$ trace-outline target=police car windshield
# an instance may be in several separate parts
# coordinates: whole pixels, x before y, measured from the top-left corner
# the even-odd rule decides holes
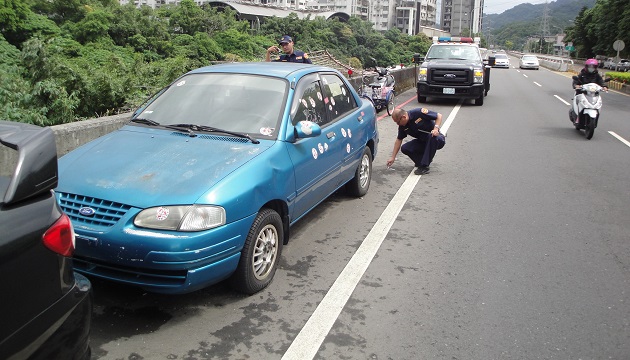
[[[465,60],[473,60],[477,61],[481,60],[478,49],[472,46],[468,45],[463,45],[454,44],[450,45],[440,45],[432,46],[427,54],[426,60],[437,59]]]

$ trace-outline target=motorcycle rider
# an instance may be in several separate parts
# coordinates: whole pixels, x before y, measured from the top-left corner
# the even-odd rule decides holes
[[[577,115],[574,110],[576,107],[576,98],[579,93],[580,95],[581,89],[583,84],[594,83],[599,84],[606,92],[608,89],[604,80],[597,70],[599,65],[597,59],[591,58],[586,60],[584,68],[580,72],[577,76],[577,79],[573,79],[572,85],[575,90],[575,95],[573,99],[573,105],[570,110],[571,116],[569,117],[577,123],[579,119],[578,119]]]
[[[604,80],[598,71],[598,62],[595,58],[591,58],[586,60],[584,68],[580,72],[577,76],[579,80],[577,82],[574,78],[573,83],[573,89],[581,89],[583,84],[591,83],[595,83],[601,86],[607,91],[608,89],[605,84]],[[575,93],[579,93],[578,91]]]

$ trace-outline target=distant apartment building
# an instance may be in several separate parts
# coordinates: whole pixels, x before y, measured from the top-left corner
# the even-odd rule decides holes
[[[483,27],[483,14],[484,0],[442,0],[441,17],[441,26],[444,31],[448,32],[453,36],[459,36],[463,33],[468,35],[480,33]]]

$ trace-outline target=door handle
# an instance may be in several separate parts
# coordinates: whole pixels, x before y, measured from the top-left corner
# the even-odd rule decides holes
[[[336,137],[336,135],[334,131],[332,131],[326,134],[326,135],[328,139],[330,139]]]

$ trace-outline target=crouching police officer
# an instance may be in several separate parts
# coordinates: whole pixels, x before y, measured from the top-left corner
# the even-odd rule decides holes
[[[311,60],[309,59],[308,54],[300,50],[294,49],[294,43],[291,37],[285,34],[279,41],[279,45],[281,49],[277,46],[272,46],[267,49],[266,56],[266,61],[270,62],[271,53],[277,53],[281,51],[285,54],[280,55],[279,59],[273,61],[282,62],[291,62],[312,64]]]
[[[418,108],[407,111],[400,109],[395,109],[392,115],[392,119],[398,126],[398,133],[391,156],[387,161],[387,167],[391,166],[394,162],[399,151],[411,158],[417,168],[414,172],[415,175],[423,175],[429,173],[429,166],[433,160],[436,151],[444,147],[445,143],[445,137],[439,130],[442,123],[442,114],[437,112],[431,111],[425,108]],[[408,135],[415,138],[403,145],[402,140]]]

